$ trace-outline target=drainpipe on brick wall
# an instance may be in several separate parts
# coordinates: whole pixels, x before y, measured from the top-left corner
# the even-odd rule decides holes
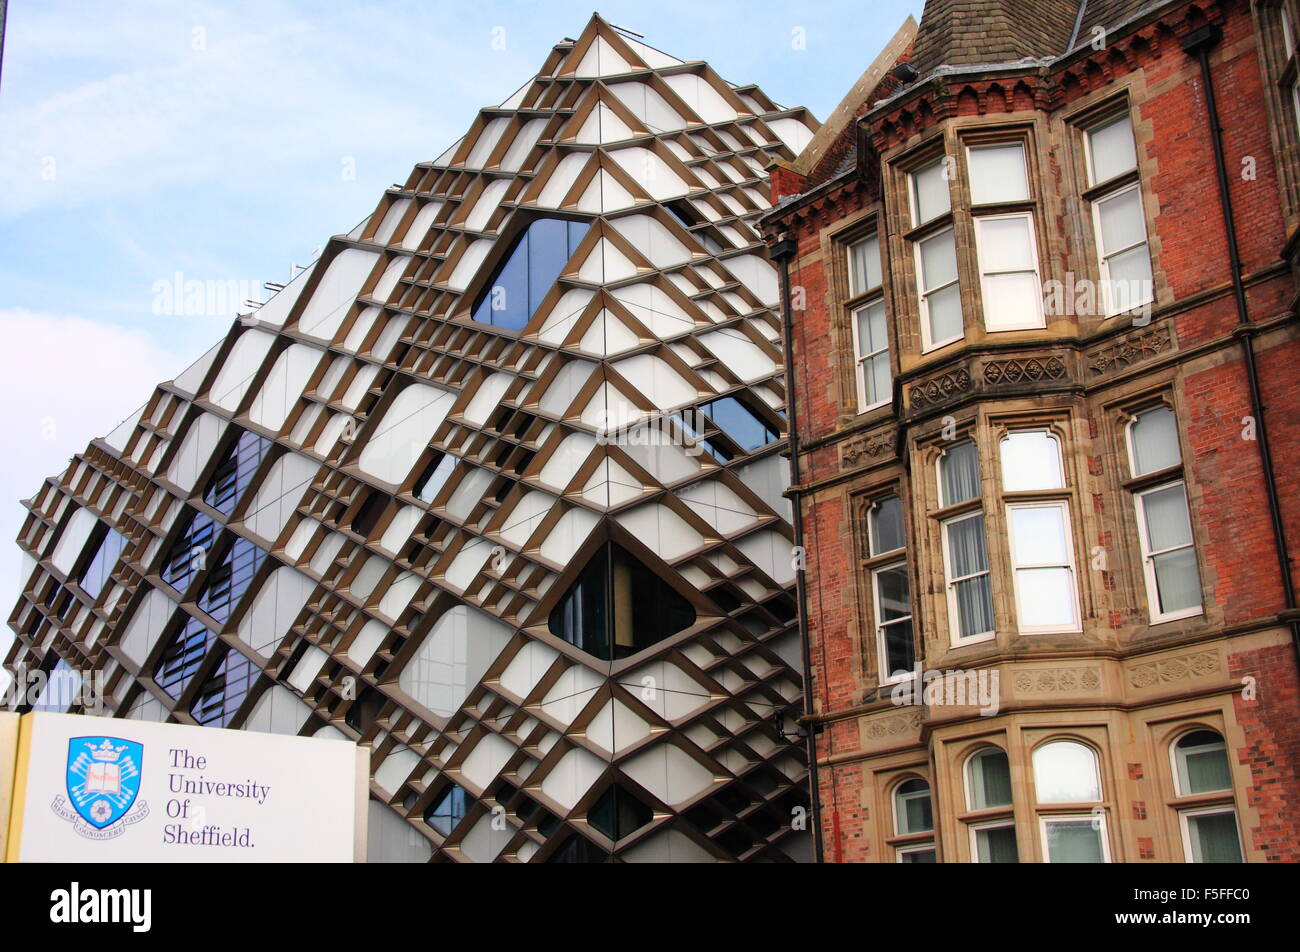
[[[1212,23],[1190,32],[1182,41],[1182,49],[1199,60],[1206,103],[1206,115],[1212,145],[1239,323],[1235,333],[1240,342],[1249,385],[1252,416],[1256,423],[1256,434],[1277,553],[1286,609],[1297,661],[1300,666],[1300,619],[1294,618],[1297,605],[1287,539],[1280,505],[1253,346],[1253,336],[1257,331],[1250,320],[1238,246],[1220,125],[1208,53],[1222,38],[1222,31]]]
[[[794,384],[793,327],[789,265],[797,247],[795,239],[784,237],[769,247],[770,257],[779,264],[781,276],[785,378],[787,394],[787,417],[789,436],[789,466],[791,485],[797,488],[801,485],[798,426]],[[804,542],[801,498],[796,495],[791,498],[793,528],[795,545],[802,556],[797,563],[796,581],[799,634],[803,658],[804,702],[806,717],[813,714],[814,706],[811,655],[807,621],[807,596],[804,564],[806,557]],[[806,725],[806,746],[809,770],[811,821],[813,825],[816,863],[824,862],[824,848],[819,805],[820,792],[815,736],[819,727],[810,723]]]

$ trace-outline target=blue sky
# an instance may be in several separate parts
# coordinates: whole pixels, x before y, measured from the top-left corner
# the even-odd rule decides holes
[[[502,102],[537,71],[553,45],[582,31],[594,7],[591,0],[329,3],[126,0],[110,3],[12,1],[9,8],[0,94],[0,398],[11,409],[1,425],[9,452],[0,476],[0,595],[6,616],[16,597],[21,510],[17,505],[95,436],[104,435],[224,333],[234,313],[157,315],[155,285],[176,275],[203,281],[284,282],[330,235],[345,232],[373,210],[387,185],[405,180],[414,163],[434,159],[464,132],[481,106]],[[828,114],[909,13],[919,18],[922,2],[812,2],[797,6],[720,0],[601,3],[600,14],[680,59],[704,59],[732,83],[756,83],[782,105],[806,105],[820,119]]]

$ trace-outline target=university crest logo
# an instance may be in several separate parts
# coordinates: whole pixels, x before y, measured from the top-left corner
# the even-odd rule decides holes
[[[128,827],[149,815],[145,801],[137,802],[143,764],[143,745],[137,742],[111,737],[73,737],[68,742],[66,781],[67,799],[58,795],[50,806],[56,814],[74,824],[75,831],[90,839],[108,839],[118,836]]]

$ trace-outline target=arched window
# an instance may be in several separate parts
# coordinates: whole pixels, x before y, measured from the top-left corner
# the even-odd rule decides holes
[[[899,784],[894,793],[895,832],[900,835],[928,832],[933,829],[933,819],[929,784],[924,779],[914,778]]]
[[[1033,752],[1033,763],[1036,794],[1038,803],[1088,802],[1101,800],[1101,787],[1096,754],[1091,748],[1079,742],[1062,740],[1045,744]]]
[[[1007,807],[1013,805],[1008,756],[1001,748],[985,747],[975,753],[968,759],[966,768],[968,807],[973,811]]]
[[[1036,796],[1038,804],[1095,802],[1103,799],[1097,757],[1093,749],[1077,741],[1061,740],[1045,744],[1032,753]],[[1045,861],[1051,863],[1097,863],[1110,861],[1106,811],[1094,809],[1086,814],[1044,814],[1039,817]]]
[[[1212,730],[1196,730],[1184,734],[1173,744],[1176,790],[1179,797],[1228,790],[1232,787],[1225,743],[1221,735]]]

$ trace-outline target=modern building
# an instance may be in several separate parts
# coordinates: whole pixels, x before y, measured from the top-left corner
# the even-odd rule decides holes
[[[765,169],[802,151],[819,126],[805,109],[780,107],[756,87],[728,84],[702,62],[676,60],[595,16],[577,39],[556,46],[538,74],[499,106],[483,109],[461,141],[386,192],[365,222],[328,242],[319,259],[174,380],[158,385],[137,414],[77,456],[26,502],[24,589],[9,619],[17,639],[4,664],[11,672],[102,683],[110,716],[355,739],[372,749],[370,858],[451,861],[787,861],[813,858],[805,748],[796,727],[804,699],[784,437],[786,401],[778,277],[755,225],[769,206]],[[62,710],[69,702],[50,692],[36,706]]]
[[[836,862],[1256,862],[1300,860],[1300,725],[1294,547],[1300,544],[1300,333],[1296,321],[1300,201],[1300,85],[1294,0],[1191,3],[1180,0],[929,0],[920,24],[907,23],[797,159],[772,171],[775,207],[762,220],[783,273],[790,325],[798,540],[808,553],[800,588],[812,665],[810,717],[824,859]]]

